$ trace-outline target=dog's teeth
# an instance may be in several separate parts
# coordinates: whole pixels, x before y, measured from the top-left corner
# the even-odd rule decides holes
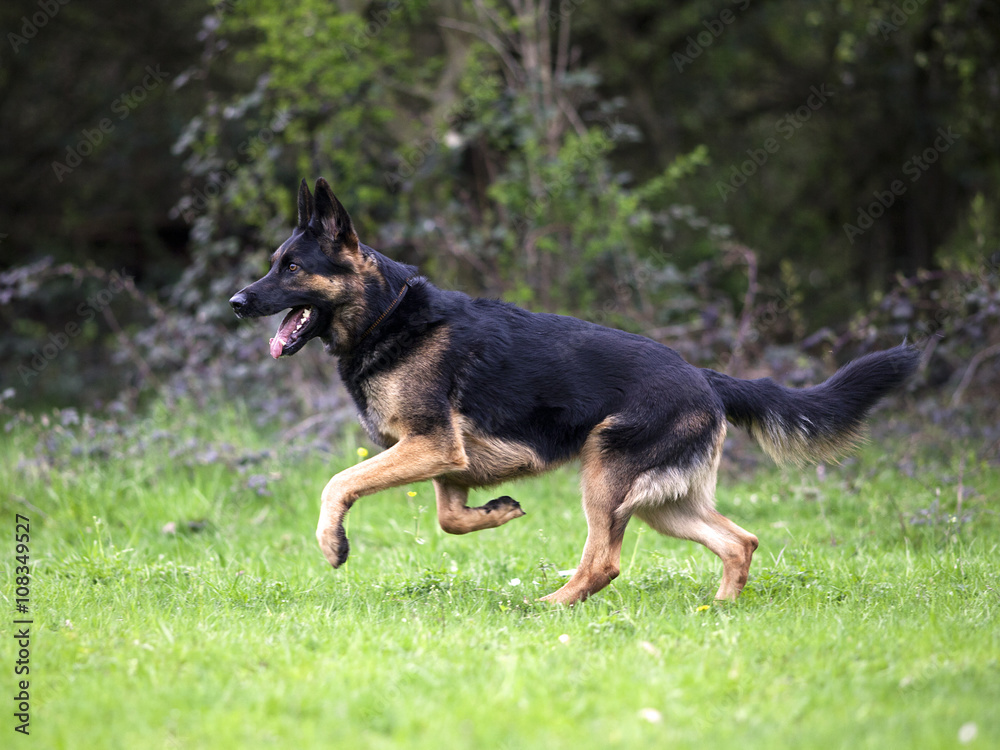
[[[309,315],[309,308],[305,308],[300,315],[299,320],[293,332],[293,333],[297,333],[308,319]]]
[[[295,332],[302,328],[302,326],[308,321],[311,312],[311,308],[305,308],[302,314],[301,314],[299,322],[296,327]]]

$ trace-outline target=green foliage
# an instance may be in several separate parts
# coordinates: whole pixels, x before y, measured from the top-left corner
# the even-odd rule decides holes
[[[968,273],[979,273],[993,252],[1000,248],[1000,204],[995,200],[990,200],[980,192],[970,202],[966,215],[949,241],[939,249],[939,261],[942,267],[949,270]]]
[[[635,135],[605,101],[588,113],[595,123],[586,126],[571,101],[596,102],[596,76],[553,66],[548,77],[534,69],[509,70],[508,54],[543,56],[551,42],[525,32],[527,23],[540,35],[556,31],[545,17],[516,18],[499,6],[478,21],[495,23],[512,45],[510,50],[474,40],[475,33],[460,27],[457,40],[429,33],[426,22],[442,11],[432,5],[406,6],[396,3],[369,8],[366,15],[331,12],[328,3],[302,3],[291,11],[273,2],[244,3],[226,17],[216,33],[236,45],[233,61],[248,73],[260,70],[253,91],[228,103],[213,102],[189,127],[177,147],[191,153],[186,163],[192,175],[214,181],[222,164],[240,166],[208,205],[206,215],[214,224],[227,214],[257,228],[266,227],[275,213],[287,215],[289,177],[297,172],[328,175],[368,241],[378,244],[390,231],[413,244],[417,259],[450,279],[455,269],[441,253],[442,240],[452,255],[475,259],[482,274],[470,291],[500,292],[519,302],[585,314],[601,300],[600,279],[633,263],[657,237],[665,200],[683,178],[708,162],[705,147],[678,158],[649,183],[629,186],[626,177],[615,172],[610,159],[616,144]],[[275,137],[269,148],[249,152],[244,166],[226,151],[239,136],[230,132],[237,127],[250,134],[269,121]],[[466,160],[484,161],[492,177],[485,183],[467,174]],[[417,57],[412,50],[451,44],[450,57]],[[179,212],[190,213],[194,200],[178,204]]]
[[[809,291],[805,315],[809,328],[840,324],[846,311],[863,307],[870,292],[882,288],[894,272],[912,273],[935,266],[934,251],[955,228],[976,192],[996,193],[998,169],[995,128],[997,91],[988,82],[997,76],[997,58],[985,52],[997,26],[996,8],[972,2],[902,4],[893,2],[765,3],[683,3],[665,13],[662,4],[649,0],[622,9],[605,4],[582,4],[573,24],[581,39],[596,44],[595,65],[601,70],[606,87],[629,101],[625,114],[642,131],[643,142],[616,154],[616,163],[634,170],[639,179],[658,169],[677,149],[677,144],[706,143],[713,165],[683,185],[686,200],[715,221],[732,226],[736,237],[759,252],[762,272],[775,276],[783,259],[796,263]],[[897,177],[906,181],[907,192],[866,234],[850,243],[842,227]],[[960,140],[913,184],[903,170],[908,161],[932,145],[937,127],[953,128]],[[764,164],[751,163],[745,183],[723,198],[718,189],[755,151],[768,157]],[[833,92],[818,109],[805,109],[813,86]],[[769,155],[761,150],[769,137],[780,147]],[[678,63],[676,55],[693,55],[689,63]],[[608,38],[629,43],[600,44]]]

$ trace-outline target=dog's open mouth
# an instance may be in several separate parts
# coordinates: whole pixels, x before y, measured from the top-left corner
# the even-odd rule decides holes
[[[276,359],[285,354],[294,354],[307,339],[303,335],[307,330],[309,321],[314,312],[312,307],[294,307],[284,318],[278,328],[275,337],[270,339],[269,347],[271,356]]]

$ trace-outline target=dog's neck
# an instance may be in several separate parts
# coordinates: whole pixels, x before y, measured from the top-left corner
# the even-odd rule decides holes
[[[394,312],[410,288],[412,282],[419,277],[414,275],[407,278],[404,282],[399,292],[395,298],[390,304],[361,336],[359,343],[363,342],[380,324]]]
[[[352,356],[359,347],[372,345],[378,339],[389,321],[394,318],[401,304],[420,277],[416,267],[395,261],[361,243],[360,248],[371,271],[365,274],[363,282],[364,287],[359,304],[340,309],[335,315],[339,318],[331,328],[330,335],[322,339],[328,352],[338,357]]]

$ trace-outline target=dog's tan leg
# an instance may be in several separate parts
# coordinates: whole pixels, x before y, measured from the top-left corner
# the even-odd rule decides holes
[[[584,503],[588,526],[588,535],[579,565],[569,581],[558,590],[542,598],[543,601],[567,605],[571,605],[583,600],[604,588],[619,575],[621,547],[628,518],[622,519],[616,517],[613,507],[609,507],[604,498],[588,498],[585,490]]]
[[[628,491],[628,485],[617,479],[614,467],[603,464],[597,451],[588,451],[586,445],[583,454],[583,504],[588,526],[588,534],[580,563],[570,580],[558,590],[541,599],[549,602],[570,605],[583,600],[607,586],[620,572],[620,558],[622,542],[629,517],[618,512]]]
[[[643,488],[642,499],[633,512],[660,533],[701,543],[723,560],[723,577],[715,598],[722,600],[735,600],[746,584],[753,553],[758,545],[757,537],[741,528],[715,510],[716,478],[726,429],[720,429],[713,450],[704,463],[694,465],[685,470],[669,470],[650,475],[652,480],[636,483]]]
[[[335,475],[327,484],[322,495],[322,505],[316,533],[318,544],[331,565],[338,567],[347,560],[349,545],[343,527],[343,521],[349,509],[358,498],[392,487],[433,478],[443,473],[463,470],[468,465],[462,446],[448,436],[432,436],[407,437],[382,453]]]
[[[723,565],[723,577],[715,598],[721,600],[736,600],[746,583],[753,553],[758,547],[757,537],[743,529],[713,509],[688,498],[678,501],[666,500],[660,508],[638,510],[636,514],[656,530],[667,535],[701,543],[721,558]]]
[[[716,595],[717,600],[735,600],[741,593],[747,581],[753,554],[758,546],[758,538],[740,527],[716,511],[712,511],[703,521],[704,537],[695,540],[704,544],[722,559],[724,568],[722,581]]]
[[[438,519],[440,526],[445,532],[453,534],[463,534],[479,530],[496,527],[525,514],[518,502],[507,496],[494,499],[482,506],[470,508],[466,504],[469,489],[449,484],[437,479],[433,483],[435,488]]]

